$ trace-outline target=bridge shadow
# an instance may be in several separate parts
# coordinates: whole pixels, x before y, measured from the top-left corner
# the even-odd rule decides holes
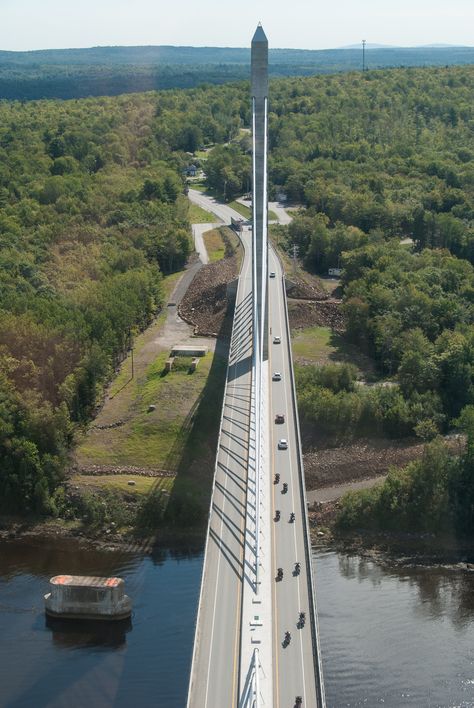
[[[250,293],[236,308],[234,302],[229,302],[227,312],[217,337],[216,349],[205,387],[176,437],[176,442],[166,460],[166,468],[176,471],[176,478],[169,498],[157,500],[156,527],[181,531],[192,528],[203,540],[205,535],[206,525],[211,498],[220,423],[227,369],[231,383],[232,412],[238,420],[231,419],[236,426],[228,438],[246,450],[245,422],[250,406],[250,387],[236,382],[237,377],[249,373],[251,366],[251,357],[244,354],[252,344],[251,331],[252,297]],[[246,456],[237,453],[226,446],[221,445],[222,449],[242,472],[246,472]],[[229,469],[225,471],[241,491],[245,491],[246,475]],[[242,431],[242,438],[235,434],[236,427]]]
[[[243,560],[235,554],[216,532],[213,528],[209,528],[209,538],[214,542],[236,576],[240,581],[242,577],[244,568]]]

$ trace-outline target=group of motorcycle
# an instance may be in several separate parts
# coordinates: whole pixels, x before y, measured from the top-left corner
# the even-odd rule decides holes
[[[304,612],[300,612],[297,624],[297,627],[300,628],[304,627],[306,619],[306,613]],[[286,631],[284,637],[283,646],[288,646],[291,640],[291,633],[288,631]]]
[[[305,612],[300,612],[297,624],[297,628],[302,628],[305,626],[306,616]],[[291,643],[291,633],[287,630],[284,635],[283,646],[285,648]],[[299,562],[296,562],[294,568],[293,573],[294,577],[300,575],[301,566]],[[283,578],[283,570],[280,566],[277,570],[276,580],[280,582]],[[302,706],[302,696],[296,696],[295,701],[295,708]],[[276,510],[274,518],[276,522],[280,521],[281,515],[280,510]],[[286,494],[288,490],[288,484],[283,482],[282,489],[282,494]],[[276,472],[274,479],[274,483],[277,484],[280,482],[280,474]],[[290,512],[289,522],[292,523],[295,521],[295,516],[294,512]]]
[[[276,522],[280,521],[281,515],[280,510],[276,510],[274,519]],[[282,489],[282,494],[286,494],[288,490],[288,484],[283,482]],[[295,513],[291,511],[289,518],[289,523],[293,523],[295,520]],[[278,484],[280,480],[280,474],[276,472],[274,479],[274,484]]]
[[[298,562],[296,562],[294,567],[293,574],[294,576],[298,576],[300,573],[301,568],[301,564]],[[277,571],[277,580],[282,580],[283,576],[283,570],[280,566]]]

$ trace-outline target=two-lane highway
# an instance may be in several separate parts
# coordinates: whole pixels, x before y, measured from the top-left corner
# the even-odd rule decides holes
[[[245,228],[241,235],[245,251],[238,288],[214,481],[188,701],[188,708],[237,708],[239,692],[239,672],[243,585],[245,529],[249,459],[252,334],[252,288],[250,232]],[[270,248],[268,270],[276,275],[268,279],[268,313],[269,345],[268,371],[270,450],[267,459],[273,499],[270,511],[272,580],[271,589],[272,679],[272,705],[276,708],[294,708],[296,696],[302,696],[302,708],[324,708],[324,695],[318,661],[311,588],[311,565],[306,538],[304,482],[301,477],[296,416],[291,377],[291,351],[287,326],[285,285],[281,265],[274,251]],[[190,199],[228,223],[231,216],[238,218],[236,212],[199,193],[190,191]],[[288,449],[278,450],[278,440],[287,439]],[[299,612],[305,612],[306,620],[304,627],[298,624]],[[286,630],[292,634],[289,644],[283,643]],[[272,381],[274,371],[281,373],[281,381]],[[284,423],[275,423],[276,414],[284,415]],[[280,566],[283,570],[282,581],[275,580]],[[295,562],[300,562],[300,573],[295,573]],[[280,521],[275,520],[276,510],[280,510]],[[276,473],[280,475],[279,484],[274,483]],[[290,513],[295,513],[295,522],[290,522]],[[280,337],[280,343],[272,343],[275,336]],[[289,486],[283,494],[283,483]]]
[[[270,421],[272,432],[273,520],[274,599],[274,708],[294,706],[296,696],[302,696],[304,706],[318,706],[314,659],[314,647],[310,612],[312,600],[306,562],[304,508],[300,485],[298,462],[298,442],[296,433],[295,414],[292,395],[288,337],[286,329],[284,280],[280,262],[271,248],[269,254],[269,271],[275,273],[275,278],[269,278],[269,352],[270,374],[277,372],[281,374],[281,381],[271,381]],[[288,449],[277,449],[280,438],[287,441]],[[306,618],[303,627],[299,621],[299,612],[304,612]],[[287,645],[283,639],[287,630],[291,635],[291,640]],[[278,568],[283,570],[283,580],[276,580]],[[276,415],[284,415],[284,423],[276,423]],[[276,510],[280,511],[280,518],[277,522]],[[290,514],[295,514],[294,521],[290,521]],[[296,563],[300,564],[299,573],[295,568]],[[279,482],[275,482],[275,475],[279,475]],[[274,343],[275,337],[279,338],[280,342]],[[285,493],[283,484],[288,487]]]

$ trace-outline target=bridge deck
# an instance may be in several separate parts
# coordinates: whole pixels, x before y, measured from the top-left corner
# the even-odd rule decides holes
[[[188,708],[231,708],[238,705],[244,535],[249,439],[251,383],[251,284],[249,234],[245,230],[241,236],[247,246],[238,288],[227,381],[222,414],[222,425],[218,448],[198,619],[188,702]],[[303,707],[324,706],[324,695],[320,673],[317,638],[312,605],[311,562],[306,534],[305,499],[299,457],[300,452],[292,386],[289,337],[286,318],[286,303],[281,266],[274,252],[269,250],[269,270],[275,272],[276,277],[269,279],[269,327],[271,331],[269,349],[269,372],[278,371],[283,375],[280,382],[269,381],[270,441],[269,468],[272,484],[271,520],[267,526],[272,529],[271,547],[273,578],[279,566],[284,570],[283,581],[272,583],[272,658],[273,704],[276,708],[293,706],[297,695],[303,696]],[[190,198],[229,222],[232,210],[216,203],[203,195],[192,193]],[[297,628],[299,611],[305,611],[307,619],[304,628]],[[278,438],[287,438],[287,450],[277,450]],[[282,643],[286,630],[292,633],[291,643],[285,648]],[[280,425],[273,422],[277,413],[285,414],[285,422]],[[293,575],[295,561],[302,563],[299,576]],[[282,516],[279,522],[273,521],[277,508]],[[273,484],[275,472],[280,474],[280,484]],[[283,482],[288,483],[288,493],[282,494]],[[295,523],[289,523],[290,512],[295,512]],[[276,334],[281,340],[279,344],[272,344]]]

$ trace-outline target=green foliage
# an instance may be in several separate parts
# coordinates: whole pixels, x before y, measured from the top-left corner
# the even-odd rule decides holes
[[[148,325],[162,304],[161,274],[182,268],[190,251],[189,228],[181,174],[182,161],[161,136],[157,112],[158,96],[145,95],[71,102],[0,103],[0,383],[2,406],[0,413],[1,443],[0,506],[30,513],[57,513],[54,491],[61,479],[67,451],[72,443],[73,423],[87,421],[108,378],[129,347],[134,334]]]
[[[474,312],[471,292],[474,287],[474,269],[471,264],[444,251],[426,249],[419,253],[413,253],[396,243],[372,243],[344,255],[345,307],[348,337],[373,353],[382,371],[397,378],[402,392],[407,398],[430,392],[440,397],[447,418],[456,417],[465,405],[474,403]]]
[[[85,49],[70,49],[21,52],[0,51],[0,97],[25,100],[44,98],[57,98],[68,99],[92,96],[113,95],[141,91],[199,86],[203,84],[221,84],[226,82],[248,80],[250,56],[249,48],[141,46],[135,47],[97,47]],[[319,50],[270,49],[270,76],[304,76],[341,71],[358,71],[361,67],[360,48]],[[474,64],[474,50],[470,47],[421,47],[417,48],[370,48],[369,64],[371,68],[391,66],[446,66],[450,64]],[[189,125],[191,137],[199,124],[195,122]],[[449,116],[453,125],[458,117],[455,111]],[[189,142],[189,149],[193,149],[193,142]]]
[[[371,528],[380,530],[452,533],[472,536],[474,529],[474,484],[472,447],[474,439],[473,408],[469,407],[464,410],[461,421],[466,429],[468,439],[466,452],[456,456],[439,438],[426,445],[422,459],[411,463],[403,469],[392,469],[383,484],[360,492],[352,492],[343,497],[338,522],[340,529]]]
[[[437,433],[444,422],[441,401],[437,395],[430,391],[422,393],[414,392],[409,396],[404,396],[399,386],[393,385],[389,386],[377,385],[369,387],[355,385],[356,371],[355,367],[345,364],[316,367],[312,366],[296,367],[296,381],[298,393],[298,406],[303,419],[314,426],[317,433],[343,440],[347,440],[354,436],[381,435],[398,438],[427,430],[430,425]]]
[[[237,145],[232,144],[227,146],[219,146],[210,151],[209,155],[206,161],[206,182],[209,187],[214,190],[225,200],[230,201],[240,194],[250,189],[251,179],[251,159],[249,155],[244,154]]]
[[[368,234],[376,231],[385,238],[412,236],[419,251],[426,246],[448,248],[456,255],[471,258],[473,234],[471,222],[474,216],[474,186],[471,157],[473,108],[469,96],[473,67],[453,67],[440,69],[402,69],[324,77],[302,78],[276,82],[272,85],[271,112],[269,118],[269,139],[271,147],[270,178],[273,183],[282,186],[290,198],[312,209],[313,224],[306,223],[301,253],[315,269],[326,267],[323,260],[328,251],[328,231],[340,223]],[[336,248],[331,256],[330,266],[336,266],[338,253]],[[342,250],[354,248],[351,235]],[[324,214],[327,221],[315,215]]]

